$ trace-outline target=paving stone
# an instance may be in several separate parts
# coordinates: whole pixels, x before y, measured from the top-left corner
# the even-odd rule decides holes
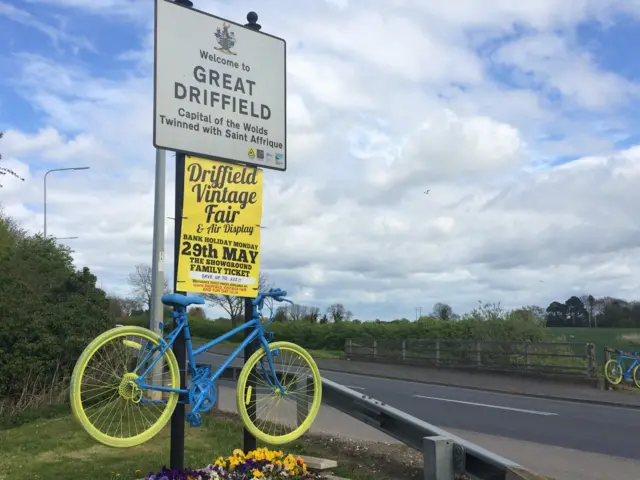
[[[309,470],[319,471],[331,469],[337,467],[338,463],[334,460],[321,458],[302,455],[298,455],[303,459]]]

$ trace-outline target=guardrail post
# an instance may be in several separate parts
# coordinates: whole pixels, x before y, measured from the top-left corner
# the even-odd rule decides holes
[[[436,362],[436,367],[439,367],[440,365],[440,342],[438,339],[435,343]]]
[[[352,339],[347,339],[346,342],[346,352],[349,357],[352,355]]]
[[[454,442],[446,437],[436,436],[432,437],[423,437],[423,444],[424,472],[424,480],[453,480],[454,476],[453,459]]]
[[[377,356],[377,341],[375,338],[373,341],[373,352],[374,360]]]
[[[526,343],[524,347],[525,365],[525,371],[529,371],[530,361],[529,343]]]
[[[405,361],[406,359],[406,340],[402,340],[402,360]]]
[[[476,342],[476,364],[477,366],[481,366],[482,364],[481,345],[481,343],[480,342]]]

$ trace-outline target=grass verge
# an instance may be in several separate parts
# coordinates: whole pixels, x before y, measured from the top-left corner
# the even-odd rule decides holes
[[[54,418],[38,419],[34,416],[21,426],[0,431],[0,480],[28,480],[41,479],[70,480],[86,479],[99,480],[131,480],[143,478],[149,471],[155,472],[168,463],[170,427],[166,428],[152,440],[140,446],[128,449],[117,449],[106,447],[92,440],[80,427],[69,412]],[[422,462],[420,453],[403,446],[357,441],[313,434],[308,434],[296,442],[279,448],[286,452],[335,459],[339,465],[334,471],[336,475],[356,480],[382,480],[420,478],[422,474]],[[242,445],[243,432],[241,423],[236,415],[220,412],[215,412],[205,416],[203,425],[198,428],[186,427],[185,453],[185,466],[202,467],[212,462],[220,455],[229,455],[233,449]]]

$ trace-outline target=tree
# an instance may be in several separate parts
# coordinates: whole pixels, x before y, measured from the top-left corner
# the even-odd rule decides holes
[[[306,321],[307,319],[309,323],[314,323],[312,324],[318,323],[320,311],[321,310],[317,307],[308,307],[308,312],[306,316]]]
[[[226,295],[208,294],[204,294],[203,298],[212,305],[223,309],[232,321],[232,326],[235,327],[243,323],[244,317],[244,297],[239,297]],[[258,290],[261,292],[271,289],[272,285],[267,275],[261,272],[259,276]]]
[[[294,303],[289,305],[288,307],[289,319],[292,321],[299,321],[304,319],[308,314],[308,307],[303,305]]]
[[[327,315],[331,321],[335,323],[339,323],[345,321],[349,321],[353,316],[352,312],[346,309],[343,304],[339,303],[331,304],[327,309]]]
[[[595,300],[593,296],[592,295],[588,295],[587,299],[587,303],[589,307],[589,327],[591,327],[592,325],[592,319],[595,321],[595,319],[593,316],[593,310],[595,302]],[[594,322],[594,327],[598,328],[597,327],[597,322]]]
[[[550,327],[557,327],[566,326],[566,308],[565,304],[555,301],[550,303],[546,310],[547,313],[546,318],[547,318],[546,325]]]
[[[289,319],[289,310],[287,306],[281,306],[277,307],[274,313],[273,321],[275,322],[282,323],[287,322]]]
[[[54,238],[45,238],[41,235],[28,236],[15,227],[15,221],[4,215],[0,215],[0,238],[6,243],[0,250],[0,310],[2,317],[0,330],[0,396],[16,397],[26,388],[30,390],[50,388],[54,379],[69,375],[79,355],[92,339],[115,324],[109,314],[109,304],[105,292],[95,286],[97,279],[86,267],[76,271],[70,249],[56,243]]]
[[[535,305],[522,306],[522,310],[528,311],[531,315],[534,322],[539,325],[545,325],[546,321],[546,314],[545,309],[539,306]]]
[[[565,302],[567,321],[571,326],[578,327],[586,326],[588,322],[588,313],[582,301],[576,296],[572,296]]]
[[[24,182],[24,178],[20,177],[16,172],[8,168],[4,167],[0,165],[0,175],[6,175],[8,174],[13,176]],[[4,132],[0,132],[0,139],[2,139],[4,134],[2,133]],[[0,154],[0,161],[3,158],[1,152]],[[0,188],[3,186],[0,182]]]
[[[119,298],[114,296],[107,296],[108,303],[109,315],[113,318],[119,318],[125,315]]]
[[[143,264],[139,264],[135,266],[135,271],[129,274],[129,283],[133,290],[133,298],[149,310],[152,302],[152,270],[151,266]],[[164,281],[164,291],[168,292],[168,283],[166,279]]]
[[[203,308],[198,306],[193,306],[195,307],[191,307],[188,311],[188,315],[203,318],[207,319],[206,318],[206,314]]]
[[[138,300],[131,298],[122,298],[118,300],[120,300],[120,304],[123,312],[126,316],[130,316],[134,315],[134,312],[142,310],[142,306]]]
[[[452,320],[454,318],[454,314],[451,307],[447,304],[438,302],[434,305],[432,315],[434,317],[441,320],[446,321]]]

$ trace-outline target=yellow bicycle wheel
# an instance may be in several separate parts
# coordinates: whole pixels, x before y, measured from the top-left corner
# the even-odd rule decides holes
[[[141,390],[135,381],[161,353],[156,351],[147,359],[151,350],[160,344],[160,337],[149,329],[133,326],[123,326],[109,330],[96,337],[85,349],[76,363],[71,379],[70,394],[71,407],[75,417],[91,437],[107,446],[125,448],[142,444],[157,434],[168,422],[176,406],[179,396],[177,392],[162,392],[155,390]],[[180,384],[179,368],[172,350],[168,349],[144,378],[144,382],[150,386],[159,386],[178,389]]]
[[[635,384],[637,388],[640,388],[640,373],[639,368],[640,370],[640,365],[638,365],[634,367],[633,372],[633,379]]]
[[[297,344],[281,341],[269,344],[273,357],[275,369],[286,392],[281,393],[273,379],[264,347],[254,353],[245,364],[238,379],[237,390],[237,408],[245,427],[256,439],[271,445],[280,445],[292,442],[301,436],[310,428],[320,409],[322,394],[322,381],[318,367],[309,353]],[[256,399],[255,420],[251,419],[248,409],[253,392]]]
[[[606,362],[604,369],[604,373],[607,379],[611,384],[616,385],[620,383],[623,377],[623,373],[622,368],[616,359],[611,359]]]

